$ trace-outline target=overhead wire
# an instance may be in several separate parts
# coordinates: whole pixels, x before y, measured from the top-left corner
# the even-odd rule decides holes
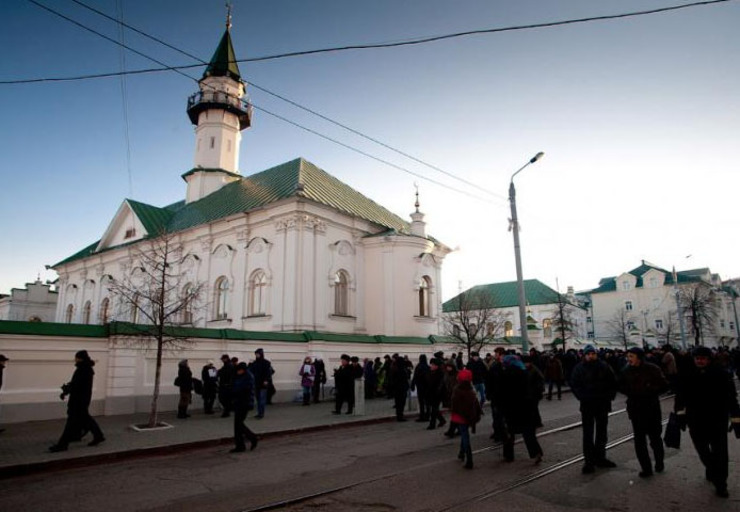
[[[410,170],[402,166],[393,163],[370,154],[364,151],[339,141],[284,117],[256,105],[252,102],[248,102],[250,106],[267,114],[325,139],[336,144],[373,159],[384,164],[429,182],[478,200],[485,202],[490,203],[490,200],[438,181]],[[42,4],[36,0],[26,0],[31,3],[76,25],[106,40],[122,47],[146,59],[156,63],[189,79],[199,83],[197,79],[148,55],[103,34],[49,7]]]
[[[129,197],[134,198],[133,185],[133,179],[131,163],[130,123],[129,122],[127,82],[126,75],[121,75],[120,81],[124,127],[124,134],[126,150],[126,164],[129,188]],[[118,25],[119,28],[118,33],[119,40],[123,44],[119,46],[119,60],[122,72],[126,70],[126,57],[123,45],[125,38],[125,32],[122,25]],[[122,23],[123,17],[123,6],[121,0],[116,0],[118,18]]]

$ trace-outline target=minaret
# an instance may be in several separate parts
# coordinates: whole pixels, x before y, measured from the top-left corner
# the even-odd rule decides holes
[[[199,83],[200,91],[189,98],[187,112],[191,122],[195,125],[196,143],[194,168],[182,175],[187,183],[186,203],[189,203],[205,197],[225,185],[240,178],[238,167],[241,131],[251,126],[252,109],[245,92],[245,85],[241,78],[230,35],[231,16],[230,6],[227,15],[226,30]]]
[[[424,214],[419,211],[420,204],[419,201],[419,196],[418,187],[415,183],[416,191],[415,211],[410,215],[412,219],[411,226],[411,234],[422,237],[426,238],[425,229]]]

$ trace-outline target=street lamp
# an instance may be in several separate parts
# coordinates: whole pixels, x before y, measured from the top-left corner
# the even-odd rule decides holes
[[[510,228],[513,232],[515,256],[517,278],[520,326],[522,341],[522,353],[529,352],[529,343],[527,326],[526,307],[526,300],[523,279],[520,250],[519,231],[518,220],[516,206],[516,193],[514,183],[514,177],[525,168],[539,160],[544,156],[544,152],[538,152],[535,156],[530,159],[525,165],[512,174],[510,182],[509,193],[509,198],[511,209],[511,213]]]

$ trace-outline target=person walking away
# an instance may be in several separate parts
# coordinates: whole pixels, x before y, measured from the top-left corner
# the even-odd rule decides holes
[[[264,417],[266,403],[267,403],[269,389],[272,383],[272,374],[274,373],[270,361],[264,358],[264,352],[262,348],[258,348],[255,352],[255,359],[248,367],[254,377],[255,383],[255,396],[257,400],[257,414],[255,418],[260,419]]]
[[[409,386],[408,372],[406,362],[398,354],[394,354],[389,375],[390,385],[393,395],[396,414],[396,421],[403,422],[407,421],[404,415],[405,408]]]
[[[320,398],[322,386],[327,382],[327,376],[324,361],[320,358],[315,358],[314,363],[315,372],[315,376],[313,385],[312,390],[312,397],[314,403],[320,403]]]
[[[551,353],[547,360],[545,368],[544,377],[548,384],[548,388],[547,399],[548,401],[552,400],[553,386],[555,386],[557,391],[557,399],[561,401],[562,393],[562,385],[564,378],[564,372],[562,362],[557,358],[555,354]]]
[[[451,421],[458,425],[460,436],[460,447],[458,455],[458,459],[465,461],[464,467],[467,469],[473,469],[472,449],[470,439],[470,429],[474,429],[481,417],[482,411],[481,405],[472,386],[473,376],[472,372],[467,369],[463,369],[458,373],[457,378],[458,383],[453,391],[451,409]]]
[[[254,409],[255,385],[254,378],[245,362],[241,362],[236,367],[236,371],[232,389],[232,406],[234,413],[234,437],[235,447],[229,452],[233,453],[244,452],[246,449],[245,439],[250,441],[250,450],[254,450],[257,445],[258,441],[256,434],[249,429],[245,423],[248,411]]]
[[[633,427],[635,452],[641,467],[640,478],[646,478],[653,475],[653,468],[647,445],[648,438],[653,452],[655,472],[661,473],[664,469],[664,449],[662,437],[662,417],[659,396],[669,389],[669,384],[660,368],[656,365],[646,361],[644,350],[638,347],[633,347],[628,350],[627,358],[628,364],[621,372],[618,382],[619,391],[627,396],[626,409]]]
[[[368,358],[364,358],[364,367],[363,371],[364,377],[364,394],[366,401],[375,397],[377,385],[377,376],[375,372],[374,364],[372,360]]]
[[[310,405],[311,395],[311,391],[315,377],[315,369],[311,361],[310,356],[307,356],[304,360],[298,373],[301,377],[301,383],[303,398],[303,406],[307,406]]]
[[[229,416],[232,408],[232,397],[233,383],[235,375],[235,366],[231,364],[231,360],[228,354],[224,354],[221,356],[222,366],[217,372],[218,384],[218,394],[219,402],[222,407],[222,413],[221,417],[224,418]]]
[[[588,474],[593,473],[596,467],[609,468],[616,467],[615,463],[606,458],[608,415],[611,410],[611,404],[616,395],[617,386],[616,377],[610,366],[599,359],[595,347],[589,344],[584,347],[583,354],[583,360],[574,367],[571,376],[571,390],[579,401],[582,422],[583,449],[585,462],[581,473]]]
[[[527,398],[531,403],[533,410],[535,427],[539,428],[543,426],[539,409],[539,403],[542,399],[544,395],[544,377],[540,369],[534,363],[533,356],[522,356],[522,362],[524,363],[528,378],[527,383],[527,388],[528,394]]]
[[[529,457],[537,463],[541,462],[543,455],[543,451],[536,438],[537,421],[535,391],[530,386],[528,373],[522,361],[515,355],[508,355],[503,358],[503,370],[501,376],[501,385],[506,391],[503,396],[501,405],[505,428],[503,436],[503,455],[505,460],[509,462],[514,461],[514,454],[515,434],[520,433],[525,443]]]
[[[411,391],[416,391],[419,408],[419,416],[416,420],[416,422],[428,422],[430,413],[428,409],[426,398],[426,386],[430,369],[429,365],[427,363],[427,358],[425,354],[421,354],[419,357],[419,361],[414,370],[412,379],[410,385]]]
[[[188,407],[192,401],[193,382],[192,373],[189,367],[187,359],[183,359],[178,364],[178,374],[175,383],[179,388],[179,397],[177,418],[181,419],[185,419],[191,416],[187,412]]]
[[[354,393],[354,372],[350,365],[350,356],[346,354],[342,354],[340,358],[340,366],[334,371],[335,387],[335,409],[332,414],[341,414],[342,405],[346,402],[348,406],[347,414],[352,414],[354,401],[353,397]]]
[[[95,363],[90,358],[86,350],[80,350],[75,355],[75,369],[71,381],[63,385],[60,397],[63,401],[69,395],[67,407],[67,420],[62,434],[59,440],[49,448],[50,452],[67,451],[69,442],[79,440],[81,431],[90,431],[93,435],[93,440],[89,442],[87,446],[96,446],[106,440],[96,421],[89,415],[89,406],[91,402],[94,373],[93,367]]]
[[[736,437],[740,437],[740,413],[735,386],[730,374],[717,365],[709,348],[697,347],[693,352],[693,364],[683,372],[679,372],[674,407],[684,428],[688,426],[690,436],[701,461],[705,468],[705,478],[713,483],[718,496],[726,498],[730,495],[727,490],[728,466],[728,446],[727,435],[728,417]]]
[[[217,395],[218,383],[217,371],[213,361],[208,361],[206,365],[203,366],[201,373],[201,379],[203,383],[203,389],[202,396],[204,404],[204,414],[214,414],[213,406]]]
[[[494,357],[488,371],[486,381],[486,395],[491,405],[492,423],[492,433],[490,438],[497,442],[502,442],[504,438],[503,434],[505,429],[502,411],[502,402],[505,391],[501,384],[501,377],[503,370],[503,358],[505,354],[505,350],[498,346],[494,351]]]
[[[3,381],[3,375],[6,363],[6,362],[10,360],[4,355],[0,353],[0,390],[2,389]],[[5,430],[4,428],[0,428],[0,433],[4,432]]]
[[[444,392],[442,402],[443,407],[450,408],[452,393],[457,383],[457,375],[458,371],[455,361],[451,358],[446,360],[443,368],[444,380]],[[442,434],[446,437],[453,438],[457,432],[457,426],[451,419],[449,422],[448,429]]]
[[[472,372],[473,379],[472,384],[475,390],[478,394],[481,407],[485,404],[486,397],[485,382],[487,372],[487,368],[485,364],[481,359],[478,352],[471,352],[466,368]]]
[[[424,388],[425,398],[429,411],[429,424],[426,430],[433,430],[438,427],[442,427],[446,422],[445,418],[440,411],[440,405],[445,394],[445,376],[444,371],[441,366],[442,361],[435,357],[430,360],[430,370],[427,376],[427,380]]]

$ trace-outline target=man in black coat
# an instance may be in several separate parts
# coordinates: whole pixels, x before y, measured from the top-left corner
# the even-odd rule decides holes
[[[232,389],[232,404],[234,412],[234,434],[235,448],[230,451],[233,453],[246,451],[245,439],[250,441],[250,450],[254,450],[258,442],[257,436],[246,426],[245,421],[249,410],[254,408],[255,385],[254,376],[249,372],[246,362],[241,362],[236,367],[236,371]]]
[[[397,354],[394,354],[389,373],[389,377],[394,400],[394,405],[396,413],[396,420],[399,422],[407,421],[404,416],[404,412],[409,388],[409,375],[408,368],[404,359]]]
[[[443,399],[445,392],[444,371],[442,367],[443,362],[436,357],[430,360],[429,370],[426,380],[426,384],[424,388],[425,398],[429,411],[429,424],[426,430],[433,430],[438,427],[442,427],[446,422],[443,416],[440,412],[440,405]]]
[[[427,357],[424,353],[419,356],[419,361],[414,370],[412,379],[410,385],[412,391],[416,390],[419,407],[419,416],[416,421],[419,422],[429,422],[429,411],[426,399],[426,387],[428,375],[430,371],[429,365],[427,363]]]
[[[661,436],[662,430],[662,417],[659,396],[669,389],[669,384],[662,371],[658,366],[647,361],[643,349],[635,347],[628,350],[627,360],[628,364],[621,372],[619,380],[619,390],[627,396],[627,412],[633,426],[635,451],[642,470],[638,476],[645,478],[653,475],[653,468],[647,446],[647,438],[652,449],[655,461],[655,471],[659,473],[664,470],[664,448]]]
[[[312,389],[312,398],[314,403],[319,403],[320,401],[321,387],[326,383],[327,377],[324,361],[320,358],[315,358],[314,364],[315,372],[315,376]]]
[[[86,350],[80,350],[75,355],[75,364],[76,368],[71,381],[63,385],[60,397],[63,401],[66,396],[69,396],[67,411],[67,419],[64,430],[58,442],[49,448],[50,452],[67,451],[69,442],[79,440],[81,431],[92,431],[93,439],[87,446],[96,446],[105,440],[104,436],[97,423],[90,415],[88,410],[92,396],[93,380],[94,372],[92,368],[95,363],[90,358]]]
[[[502,403],[505,394],[505,390],[501,383],[503,368],[502,362],[506,351],[502,347],[497,347],[494,351],[494,358],[487,373],[485,383],[486,395],[491,405],[492,419],[492,433],[490,438],[497,442],[501,442],[504,440],[505,426],[502,409]]]
[[[471,352],[470,359],[467,364],[467,368],[472,372],[473,378],[472,384],[479,397],[479,401],[482,407],[484,405],[486,397],[486,391],[485,382],[488,369],[485,364],[481,359],[478,352]]]
[[[232,402],[231,398],[235,369],[228,354],[224,354],[221,356],[222,366],[217,372],[218,382],[218,398],[223,410],[221,417],[229,417],[232,407]]]
[[[740,436],[740,413],[735,386],[729,373],[714,362],[711,350],[705,347],[697,347],[693,353],[694,364],[679,373],[674,408],[683,424],[688,426],[690,436],[701,461],[706,469],[705,477],[715,485],[716,494],[721,497],[729,497],[727,489],[728,463],[727,426],[730,418],[736,436]]]
[[[335,407],[334,414],[340,414],[344,401],[349,405],[346,414],[352,414],[354,401],[354,384],[355,378],[354,371],[350,364],[350,356],[346,354],[342,354],[340,360],[340,367],[334,370],[335,388]]]
[[[201,373],[201,377],[203,384],[202,396],[204,404],[204,414],[214,414],[213,407],[217,393],[218,387],[218,373],[214,365],[213,361],[208,361],[206,365],[203,366]]]
[[[274,371],[269,360],[264,358],[264,352],[262,348],[258,348],[255,352],[255,360],[249,365],[249,369],[253,375],[255,382],[255,396],[257,400],[257,414],[255,418],[260,419],[264,417],[265,407],[268,400],[268,394],[272,381],[272,376]]]
[[[617,467],[615,463],[606,458],[608,414],[611,410],[611,404],[616,395],[617,387],[615,375],[610,366],[599,358],[593,345],[586,345],[583,352],[583,360],[574,367],[571,376],[571,389],[576,397],[580,402],[580,409],[582,421],[583,447],[585,463],[581,471],[585,474],[593,473],[596,467],[610,468]]]

